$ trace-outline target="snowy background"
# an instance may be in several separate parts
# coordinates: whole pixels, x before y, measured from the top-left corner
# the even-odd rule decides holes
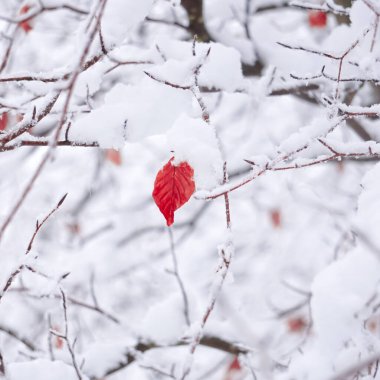
[[[171,378],[181,380],[324,380],[379,379],[380,341],[380,160],[380,91],[380,4],[375,0],[339,1],[223,0],[1,0],[0,13],[0,376],[10,380],[142,380]],[[175,165],[185,161],[194,169],[195,194],[175,214],[175,222],[170,228],[151,197],[156,174],[173,156]]]

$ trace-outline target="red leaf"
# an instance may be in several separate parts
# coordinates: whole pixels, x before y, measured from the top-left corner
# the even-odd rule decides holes
[[[63,348],[64,343],[63,339],[59,337],[55,337],[55,348],[59,350]]]
[[[62,338],[58,336],[54,336],[54,344],[55,348],[59,350],[63,348],[64,342],[63,338]],[[53,330],[57,331],[55,332],[60,332],[60,330],[57,326],[53,326]]]
[[[122,163],[122,159],[121,155],[119,151],[114,149],[107,149],[106,152],[106,159],[111,162],[117,166],[120,166]]]
[[[270,216],[273,227],[278,228],[280,228],[282,223],[281,220],[281,213],[279,209],[274,209],[270,211]]]
[[[229,365],[223,380],[232,380],[238,378],[236,377],[238,374],[240,379],[240,374],[242,370],[239,360],[237,356],[235,356],[233,360]]]
[[[164,167],[157,174],[154,185],[154,189],[152,195],[156,204],[165,218],[168,226],[172,225],[174,222],[174,212],[189,200],[189,199],[195,190],[195,184],[193,180],[194,170],[187,162],[182,162],[178,165],[174,165],[172,162],[174,158],[172,157]]]
[[[27,33],[32,30],[32,28],[29,22],[30,21],[24,21],[19,23],[19,26]],[[26,13],[30,10],[30,6],[29,5],[25,5],[20,9],[19,14],[21,15]]]
[[[6,129],[8,121],[8,115],[7,113],[3,113],[2,115],[1,113],[0,120],[0,131],[2,131]]]
[[[232,362],[231,363],[229,367],[229,371],[233,370],[237,370],[239,371],[241,370],[241,366],[237,356],[236,356]]]
[[[295,317],[293,318],[289,318],[287,321],[288,332],[295,333],[302,332],[307,326],[307,324],[305,320],[301,317]]]
[[[309,11],[308,16],[309,21],[309,25],[312,27],[321,28],[325,27],[327,23],[327,15],[325,12],[319,11]]]

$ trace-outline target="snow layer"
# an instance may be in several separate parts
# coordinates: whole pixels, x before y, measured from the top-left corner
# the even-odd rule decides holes
[[[369,239],[378,244],[378,230],[380,210],[380,203],[378,195],[380,172],[380,166],[378,163],[363,179],[364,190],[359,199],[359,205],[355,222],[359,229],[358,246],[342,259],[334,262],[316,276],[312,286],[311,308],[315,338],[303,356],[300,356],[291,363],[290,374],[299,379],[317,380],[329,378],[345,369],[348,365],[359,361],[360,355],[363,359],[375,350],[379,350],[379,345],[371,335],[369,331],[364,330],[365,322],[368,317],[367,305],[376,292],[377,287],[380,280],[380,264],[378,253],[369,248],[365,242]]]
[[[152,0],[141,0],[137,1],[133,0],[109,0],[105,9],[102,21],[102,30],[106,46],[109,47],[121,43],[129,31],[145,18],[149,12],[153,2]]]
[[[38,359],[32,361],[16,363],[12,363],[7,366],[7,378],[10,380],[28,380],[32,379],[45,380],[51,380],[53,375],[54,380],[74,380],[78,378],[73,367],[66,364],[60,361],[51,361],[44,359]]]
[[[169,129],[180,114],[191,110],[191,93],[187,91],[180,91],[164,85],[146,77],[137,85],[128,85],[118,84],[106,95],[105,104],[87,114],[74,123],[70,131],[70,137],[75,140],[89,142],[97,140],[102,148],[117,148],[123,146],[126,138],[130,141],[138,141],[152,135],[162,133]]]
[[[193,167],[194,171],[196,185],[198,189],[207,188],[211,188],[217,185],[221,181],[223,173],[223,162],[219,150],[217,141],[214,130],[210,125],[199,119],[194,119],[184,115],[181,115],[167,134],[169,148],[174,152],[176,162],[186,161]]]

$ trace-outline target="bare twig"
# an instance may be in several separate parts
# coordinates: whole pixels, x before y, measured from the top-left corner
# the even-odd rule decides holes
[[[32,248],[33,243],[35,239],[35,238],[42,227],[47,221],[61,206],[65,200],[68,194],[66,193],[60,200],[57,204],[55,208],[46,215],[40,223],[37,219],[36,226],[36,228],[30,241],[26,251],[25,254],[27,255],[30,251]]]
[[[60,207],[62,205],[68,194],[65,194],[60,200],[57,204],[56,207],[45,216],[41,223],[37,220],[35,230],[33,234],[26,250],[25,255],[29,253],[32,248],[33,243],[37,235],[42,227],[47,221]],[[31,270],[31,268],[22,264],[10,275],[0,295],[0,301],[1,301],[5,294],[9,289],[15,279],[21,272],[24,268]]]
[[[21,206],[24,202],[47,163],[51,157],[59,139],[62,130],[65,123],[66,117],[71,99],[74,92],[74,88],[78,77],[81,72],[92,43],[97,33],[105,6],[108,0],[99,0],[100,10],[95,25],[89,34],[87,41],[82,52],[76,69],[73,73],[68,86],[67,93],[59,123],[54,135],[52,143],[50,147],[36,169],[23,191],[14,205],[0,228],[0,242],[2,239],[5,232]],[[51,107],[48,111],[50,112]]]
[[[136,358],[133,352],[142,353],[146,352],[153,349],[157,349],[167,347],[173,347],[187,345],[187,341],[181,340],[167,346],[163,346],[155,342],[151,341],[142,341],[136,344],[133,348],[128,350],[125,361],[109,369],[101,376],[92,378],[91,380],[99,380],[110,375],[118,372],[122,370],[134,362]],[[205,347],[216,349],[233,355],[246,354],[252,350],[242,345],[236,344],[229,341],[216,336],[206,335],[200,339],[199,344]]]
[[[20,342],[30,350],[33,351],[37,351],[37,347],[30,340],[23,337],[16,331],[11,328],[0,325],[0,331],[6,334]]]
[[[66,296],[63,290],[61,288],[62,305],[63,309],[64,321],[64,332],[65,333],[61,334],[53,330],[50,330],[51,333],[56,336],[64,340],[69,351],[73,367],[74,367],[78,380],[82,380],[83,376],[81,371],[74,351],[75,341],[72,343],[69,337],[69,327],[67,311]]]
[[[188,326],[191,324],[189,310],[189,304],[187,295],[182,279],[179,274],[178,268],[178,264],[175,250],[175,246],[172,229],[169,227],[168,229],[170,241],[170,249],[172,257],[173,263],[173,271],[169,273],[171,273],[175,276],[180,289],[183,301],[184,307],[184,314],[185,320]]]

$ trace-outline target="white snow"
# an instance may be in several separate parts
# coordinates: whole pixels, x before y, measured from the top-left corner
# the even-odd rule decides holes
[[[131,0],[109,0],[107,3],[102,21],[102,30],[106,47],[110,47],[116,44],[120,44],[126,37],[128,32],[142,21],[148,14],[153,2],[152,0],[141,0],[137,1]]]
[[[16,363],[12,363],[7,366],[7,378],[10,380],[30,380],[31,378],[41,380],[51,380],[52,376],[53,376],[55,380],[76,380],[77,376],[73,367],[66,364],[61,361],[51,361],[44,359],[35,359],[37,360]],[[83,379],[87,379],[84,376]]]
[[[213,128],[202,120],[191,118],[182,114],[176,121],[171,129],[167,132],[168,144],[169,149],[174,152],[175,162],[187,161],[193,167],[194,171],[196,185],[198,189],[208,189],[217,185],[223,179],[223,162],[222,162],[215,133]]]

